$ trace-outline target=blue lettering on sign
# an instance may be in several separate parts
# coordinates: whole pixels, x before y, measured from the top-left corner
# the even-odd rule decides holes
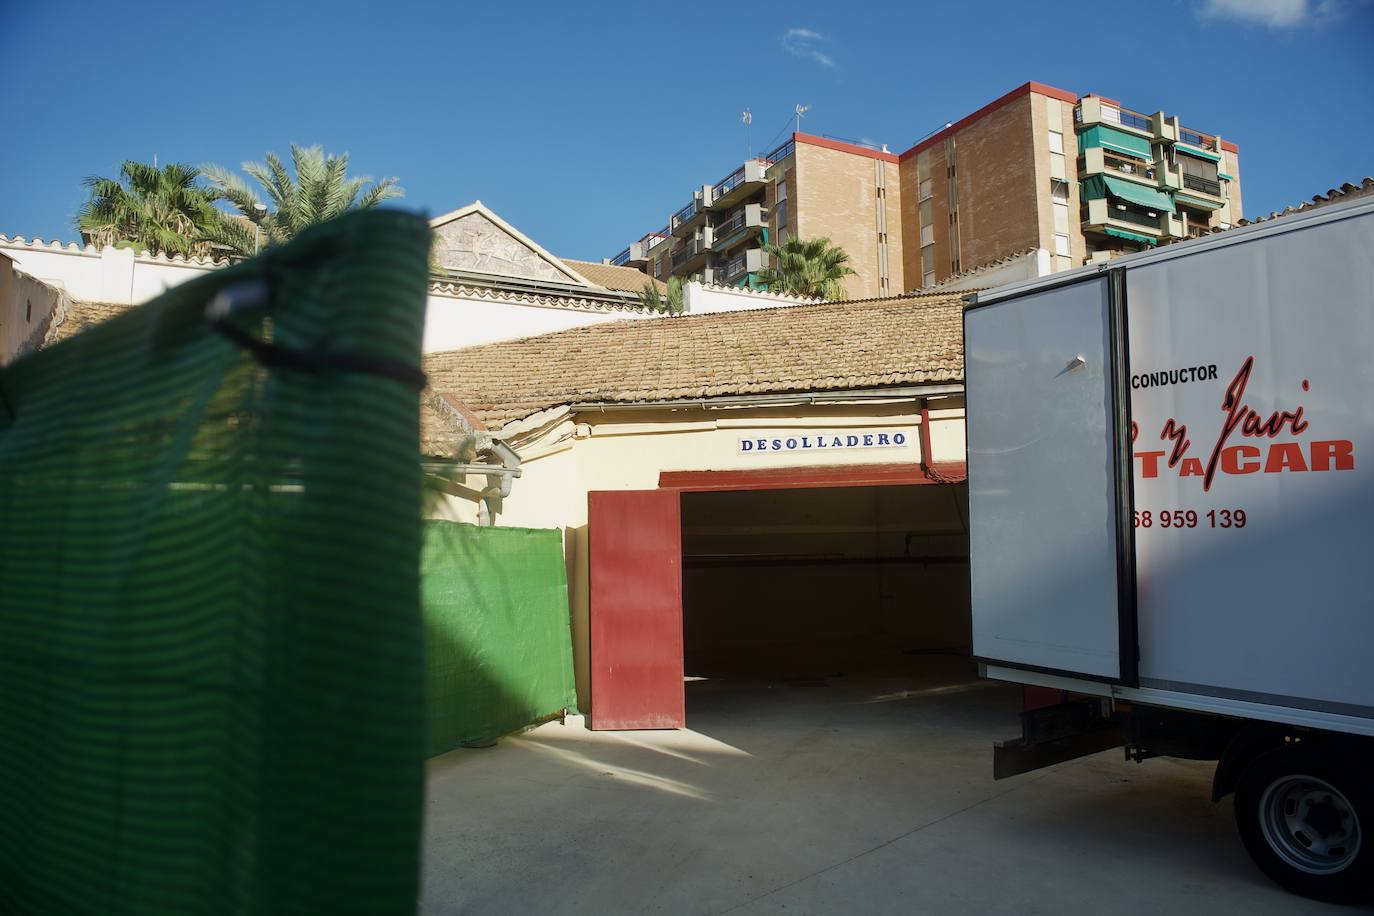
[[[845,444],[849,447],[856,447],[859,442],[859,437],[854,435],[846,436]]]
[[[893,441],[895,445],[904,445],[906,441],[906,436],[902,433],[897,433],[893,435]]]
[[[762,451],[766,449],[767,441],[764,439],[757,440],[758,450]]]
[[[780,450],[782,446],[781,445],[781,440],[777,439],[773,439],[771,444],[774,450]]]
[[[797,440],[794,438],[789,438],[786,442],[786,447],[789,449],[797,449]]]
[[[751,451],[753,448],[753,440],[744,439],[740,443],[740,451]]]
[[[872,446],[874,443],[872,434],[865,434],[863,437],[863,442],[864,446]]]
[[[878,435],[878,445],[884,446],[889,444],[889,434],[882,433]]]

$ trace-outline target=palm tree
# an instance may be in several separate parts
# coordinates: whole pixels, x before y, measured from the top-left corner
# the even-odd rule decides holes
[[[215,209],[211,192],[196,183],[201,175],[199,170],[186,164],[170,163],[160,167],[130,160],[121,165],[118,178],[89,177],[83,182],[92,194],[76,216],[75,226],[84,240],[90,244],[141,248],[155,254],[192,256],[211,253],[205,235],[219,222],[219,212]]]
[[[657,285],[652,280],[646,281],[639,295],[642,307],[648,311],[674,313],[681,313],[684,307],[683,298],[683,280],[679,277],[670,277],[667,283],[666,294],[660,291]]]
[[[780,245],[770,243],[766,248],[771,265],[758,273],[757,282],[772,292],[778,292],[833,301],[848,298],[843,282],[846,277],[856,274],[848,265],[849,257],[842,249],[832,244],[828,238],[800,239],[793,236]]]
[[[229,202],[239,214],[221,220],[212,240],[242,255],[251,255],[257,247],[257,229],[261,230],[263,244],[281,244],[308,227],[355,209],[370,209],[388,200],[405,196],[395,178],[384,178],[368,187],[371,177],[346,177],[348,155],[325,154],[320,146],[302,147],[291,144],[291,155],[294,178],[275,153],[266,153],[266,163],[244,162],[243,169],[267,194],[268,203],[264,203],[243,178],[219,166],[207,165],[202,170],[212,185],[215,198]]]

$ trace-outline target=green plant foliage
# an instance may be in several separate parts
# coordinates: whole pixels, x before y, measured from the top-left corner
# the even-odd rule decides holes
[[[806,240],[791,237],[781,245],[769,244],[766,249],[770,259],[770,266],[759,272],[756,278],[757,283],[770,291],[833,301],[847,298],[843,280],[856,273],[849,265],[849,255],[824,237]]]
[[[681,277],[671,277],[666,285],[666,292],[660,291],[657,285],[652,280],[646,281],[639,295],[642,307],[649,311],[665,313],[681,313],[684,309],[684,283]]]
[[[371,209],[386,201],[405,196],[395,178],[385,178],[374,183],[370,177],[347,177],[348,155],[325,154],[320,146],[302,147],[292,143],[290,171],[276,153],[267,152],[264,163],[243,163],[243,170],[267,196],[265,202],[246,179],[219,166],[205,165],[202,171],[212,184],[214,198],[229,203],[241,218],[227,217],[218,222],[212,241],[242,255],[252,255],[258,241],[267,246],[286,242],[304,229],[356,209]]]
[[[84,240],[92,244],[137,248],[156,254],[194,256],[211,254],[212,248],[206,237],[220,222],[220,214],[214,206],[212,193],[198,184],[201,172],[194,167],[180,163],[170,163],[160,167],[130,160],[121,164],[118,178],[88,177],[84,182],[91,195],[77,215],[74,225]]]

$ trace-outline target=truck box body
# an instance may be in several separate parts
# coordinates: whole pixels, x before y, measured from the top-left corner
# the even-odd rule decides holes
[[[1155,704],[1359,734],[1374,734],[1374,204],[1358,200],[979,295],[965,314],[973,647],[988,676]]]

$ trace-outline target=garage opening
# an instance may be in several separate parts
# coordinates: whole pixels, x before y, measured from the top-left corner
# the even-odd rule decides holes
[[[684,664],[691,707],[693,680],[820,685],[839,679],[877,678],[935,682],[972,677],[966,484],[683,492],[681,501]]]

